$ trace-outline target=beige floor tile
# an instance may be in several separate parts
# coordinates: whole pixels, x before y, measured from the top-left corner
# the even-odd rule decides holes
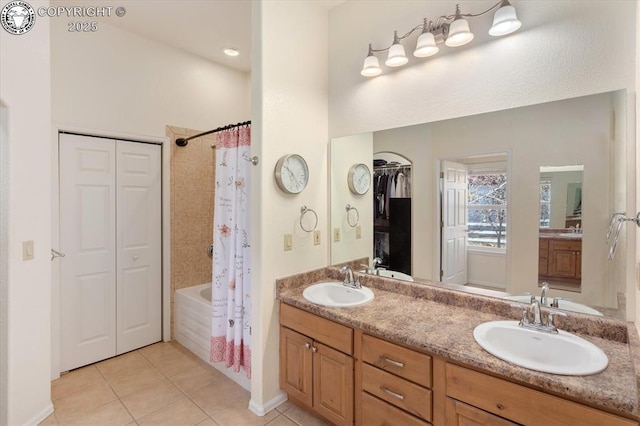
[[[134,372],[129,373],[128,375],[118,376],[112,379],[108,379],[109,384],[111,385],[118,397],[122,398],[132,393],[143,389],[147,386],[165,378],[154,366],[148,366]]]
[[[190,358],[178,351],[176,352],[159,358],[152,361],[153,365],[167,377],[172,377],[198,365]]]
[[[67,421],[59,423],[60,425],[105,426],[121,426],[130,424],[133,420],[125,408],[120,401],[117,400],[97,408],[87,413],[72,418]]]
[[[267,424],[267,426],[298,426],[297,423],[296,423],[281,413],[276,419]]]
[[[151,365],[141,354],[136,351],[125,354],[101,362],[95,365],[108,381],[109,380],[119,377],[131,375]]]
[[[147,346],[138,350],[139,353],[151,362],[165,356],[181,352],[172,342],[161,342],[151,345]]]
[[[186,370],[174,376],[170,379],[175,385],[188,395],[190,395],[204,387],[211,384],[225,379],[225,375],[212,367],[207,365],[205,367],[197,365]]]
[[[39,423],[38,422],[38,426],[53,426],[58,425],[58,423],[54,413],[53,413],[49,415],[49,416]]]
[[[209,418],[206,419],[200,423],[197,424],[197,426],[219,426],[216,422]]]
[[[195,404],[185,397],[183,397],[159,410],[137,420],[138,424],[143,425],[165,425],[169,426],[180,425],[194,425],[208,418],[206,414]]]
[[[81,368],[62,375],[51,383],[51,396],[53,400],[78,392],[89,386],[100,382],[104,382],[104,378],[94,365],[85,367]]]
[[[287,400],[288,401],[286,401],[277,407],[276,406],[276,410],[282,413],[286,412],[289,409],[294,405],[292,402]]]
[[[122,398],[123,403],[136,420],[149,414],[185,396],[184,394],[166,378],[159,381],[147,385],[141,389]]]
[[[299,425],[304,426],[328,426],[329,424],[310,413],[295,405],[292,405],[283,415],[287,417],[292,420]]]
[[[244,404],[248,406],[250,395],[248,392],[231,380],[225,377],[224,379],[212,384],[208,385],[191,395],[191,399],[210,416],[222,410]]]
[[[101,382],[87,387],[81,392],[75,393],[61,398],[54,401],[55,414],[59,423],[66,423],[71,419],[85,414],[97,408],[117,399],[117,397],[106,382]]]
[[[211,415],[212,419],[221,426],[235,426],[239,425],[248,426],[263,426],[273,420],[281,414],[277,411],[273,410],[262,417],[257,416],[248,409],[246,404],[226,409]]]

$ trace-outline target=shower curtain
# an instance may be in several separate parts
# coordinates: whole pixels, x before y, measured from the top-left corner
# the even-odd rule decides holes
[[[213,234],[214,257],[213,266],[212,311],[212,330],[210,360],[214,362],[225,362],[227,368],[233,367],[234,372],[239,372],[242,366],[248,378],[251,378],[250,319],[251,306],[250,289],[250,205],[249,191],[251,162],[245,160],[250,156],[250,126],[241,126],[217,133],[216,152],[214,225]]]

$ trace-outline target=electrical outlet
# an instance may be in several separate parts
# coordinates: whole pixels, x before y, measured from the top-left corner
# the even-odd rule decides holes
[[[30,241],[23,241],[23,261],[30,260],[34,259],[34,244],[33,240],[28,240]]]
[[[284,234],[284,251],[291,251],[292,249],[292,234]]]
[[[313,233],[313,237],[314,245],[320,245],[320,232],[319,230],[315,230]]]
[[[361,239],[362,237],[362,232],[361,227],[359,224],[356,228],[355,235],[356,233],[356,239]]]
[[[341,238],[341,235],[340,228],[334,228],[333,235],[333,241],[335,242],[339,242]]]

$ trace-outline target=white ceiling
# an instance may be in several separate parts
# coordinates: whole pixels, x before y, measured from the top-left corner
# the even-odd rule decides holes
[[[188,52],[220,64],[245,72],[250,71],[251,59],[251,0],[119,0],[115,1],[95,0],[90,2],[85,0],[53,0],[51,6],[113,6],[111,16],[99,19],[109,24]],[[241,55],[235,57],[228,57],[221,50],[227,47],[238,49]],[[116,17],[115,7],[124,7],[127,13],[122,17]]]

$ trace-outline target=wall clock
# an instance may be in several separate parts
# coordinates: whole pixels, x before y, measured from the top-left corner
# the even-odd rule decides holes
[[[304,158],[297,154],[291,154],[281,157],[277,163],[274,172],[275,179],[278,186],[283,192],[290,194],[296,194],[301,192],[307,185],[309,178],[309,173],[307,164]]]
[[[371,185],[372,178],[371,173],[369,167],[363,163],[359,163],[352,166],[349,170],[347,179],[349,188],[351,192],[358,195],[362,195],[366,193],[369,189]]]

